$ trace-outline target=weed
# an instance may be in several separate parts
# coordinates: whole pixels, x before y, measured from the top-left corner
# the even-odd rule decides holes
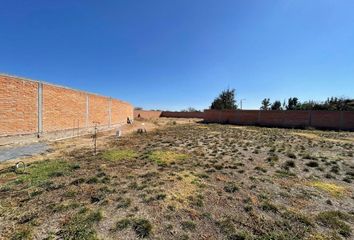
[[[216,225],[220,228],[221,232],[225,235],[231,235],[235,233],[236,231],[232,220],[231,217],[227,216],[221,220],[216,222]]]
[[[138,237],[143,238],[147,237],[151,234],[152,230],[152,226],[151,224],[148,220],[144,219],[143,219],[137,218],[139,219],[133,219],[132,222],[132,227],[133,229],[136,233]]]
[[[68,223],[64,225],[64,229],[60,232],[60,236],[65,239],[76,240],[94,240],[98,239],[97,236],[96,232],[93,227],[94,224],[102,220],[102,213],[99,211],[90,211],[86,209],[82,209],[82,210],[78,212],[75,216],[72,217]]]
[[[273,153],[268,157],[267,157],[266,161],[270,163],[270,164],[274,164],[274,163],[279,161],[279,157],[275,154]]]
[[[127,228],[132,225],[130,224],[132,223],[131,219],[127,218],[123,218],[125,219],[122,219],[118,221],[117,222],[115,226],[115,230],[122,230]]]
[[[232,182],[228,182],[224,187],[224,191],[229,193],[233,193],[239,190],[238,186],[234,183]]]
[[[103,153],[102,155],[104,159],[111,161],[112,161],[131,160],[137,156],[137,153],[134,151],[130,149],[119,149],[121,150],[116,149],[114,150],[109,150]]]
[[[150,152],[148,156],[149,159],[155,162],[159,165],[165,165],[174,163],[177,161],[183,160],[187,158],[188,157],[186,154],[178,153],[171,151],[152,151],[154,152]]]
[[[116,200],[118,201],[117,208],[128,208],[131,204],[131,199],[129,198],[123,198],[121,197]]]
[[[181,223],[182,229],[186,231],[194,231],[196,227],[196,224],[194,222],[190,221],[184,221],[182,222]]]
[[[296,159],[296,155],[294,153],[288,152],[287,155],[289,158]]]
[[[16,233],[13,234],[10,239],[13,240],[20,240],[31,239],[32,233],[32,232],[29,228],[25,228],[23,229],[17,230]]]
[[[325,211],[327,212],[322,212],[317,215],[316,219],[320,224],[324,226],[332,229],[338,231],[338,233],[345,237],[349,237],[351,235],[352,231],[349,225],[347,224],[343,221],[341,220],[348,220],[352,217],[348,215],[339,211]]]
[[[342,195],[345,191],[346,189],[343,187],[332,183],[328,183],[319,181],[315,181],[310,183],[310,186],[312,186],[316,188],[327,192],[334,196],[338,197]]]
[[[262,203],[261,208],[262,210],[266,211],[270,211],[275,213],[278,212],[278,208],[273,204],[268,201],[266,201]]]
[[[314,168],[314,167],[318,167],[319,166],[318,162],[314,161],[309,161],[311,162],[306,163],[306,166]]]
[[[284,166],[282,166],[286,169],[293,168],[295,167],[295,162],[292,160],[287,160],[284,164]]]
[[[19,175],[17,179],[18,182],[25,182],[29,184],[31,186],[38,186],[42,184],[52,177],[62,176],[69,173],[71,169],[69,163],[65,161],[61,160],[45,160],[47,161],[38,162],[34,164],[30,165],[31,166],[27,169],[28,173],[28,174]]]

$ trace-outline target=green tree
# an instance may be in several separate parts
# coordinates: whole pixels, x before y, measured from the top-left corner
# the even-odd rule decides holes
[[[187,109],[183,109],[182,112],[200,112],[200,110],[198,110],[192,107],[188,107]]]
[[[297,97],[292,97],[294,98],[289,98],[288,100],[288,104],[286,106],[286,110],[299,110],[301,106],[299,102]]]
[[[281,102],[277,100],[277,101],[274,102],[271,106],[271,110],[282,110],[281,103]]]
[[[270,104],[271,106],[270,101],[270,99],[269,98],[265,98],[262,100],[262,104],[260,108],[262,110],[270,110]]]
[[[222,92],[217,98],[215,98],[210,107],[210,109],[224,110],[225,109],[237,109],[237,107],[235,97],[235,89],[227,89],[223,91]]]

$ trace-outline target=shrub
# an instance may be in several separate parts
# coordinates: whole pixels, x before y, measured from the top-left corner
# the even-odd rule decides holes
[[[228,184],[224,186],[224,191],[229,193],[233,193],[239,190],[238,186],[236,186],[236,184],[232,182],[228,182],[230,183],[226,183]]]
[[[187,231],[191,231],[195,230],[196,226],[197,225],[193,222],[191,221],[183,221],[181,224],[183,230]]]
[[[348,225],[344,222],[341,220],[348,220],[352,217],[348,215],[339,211],[324,211],[326,212],[322,212],[317,215],[316,219],[320,224],[324,226],[332,229],[338,231],[338,233],[345,237],[349,237],[350,236],[352,231],[349,225]]]
[[[152,226],[150,222],[148,220],[144,219],[133,219],[132,222],[132,227],[135,232],[136,233],[138,237],[143,238],[147,237],[151,234],[152,230]]]
[[[311,161],[305,164],[309,167],[315,168],[313,167],[318,167],[319,166],[318,162],[314,161]]]

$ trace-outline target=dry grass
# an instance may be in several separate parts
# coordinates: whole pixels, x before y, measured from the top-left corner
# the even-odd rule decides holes
[[[336,184],[319,181],[315,181],[310,183],[310,186],[312,186],[323,191],[327,192],[333,196],[339,197],[343,195],[346,191],[346,188],[342,186],[340,186]]]
[[[99,138],[99,153],[95,156],[86,143],[71,149],[73,139],[59,143],[54,155],[41,156],[45,161],[30,164],[26,174],[14,174],[12,167],[6,166],[0,173],[0,239],[135,239],[139,238],[156,239],[246,239],[250,240],[281,239],[310,239],[314,240],[333,239],[353,239],[354,209],[354,168],[353,157],[354,142],[328,141],[323,139],[353,139],[354,134],[342,132],[304,131],[286,129],[246,127],[212,124],[206,125],[184,120],[163,119],[153,124],[159,129],[141,135],[137,134],[126,135],[118,140],[109,135]],[[82,139],[91,143],[92,139]]]

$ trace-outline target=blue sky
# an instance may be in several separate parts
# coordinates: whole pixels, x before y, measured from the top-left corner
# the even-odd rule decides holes
[[[238,99],[245,99],[243,108],[254,109],[259,108],[262,99],[268,97],[274,100],[296,96],[303,100],[322,100],[329,96],[341,96],[354,97],[354,0],[190,0],[108,0],[104,1],[72,0],[51,1],[45,0],[2,0],[0,11],[0,72],[46,81],[122,99],[148,109],[163,109],[178,110],[189,107],[207,108],[220,91],[228,87],[236,89]]]

